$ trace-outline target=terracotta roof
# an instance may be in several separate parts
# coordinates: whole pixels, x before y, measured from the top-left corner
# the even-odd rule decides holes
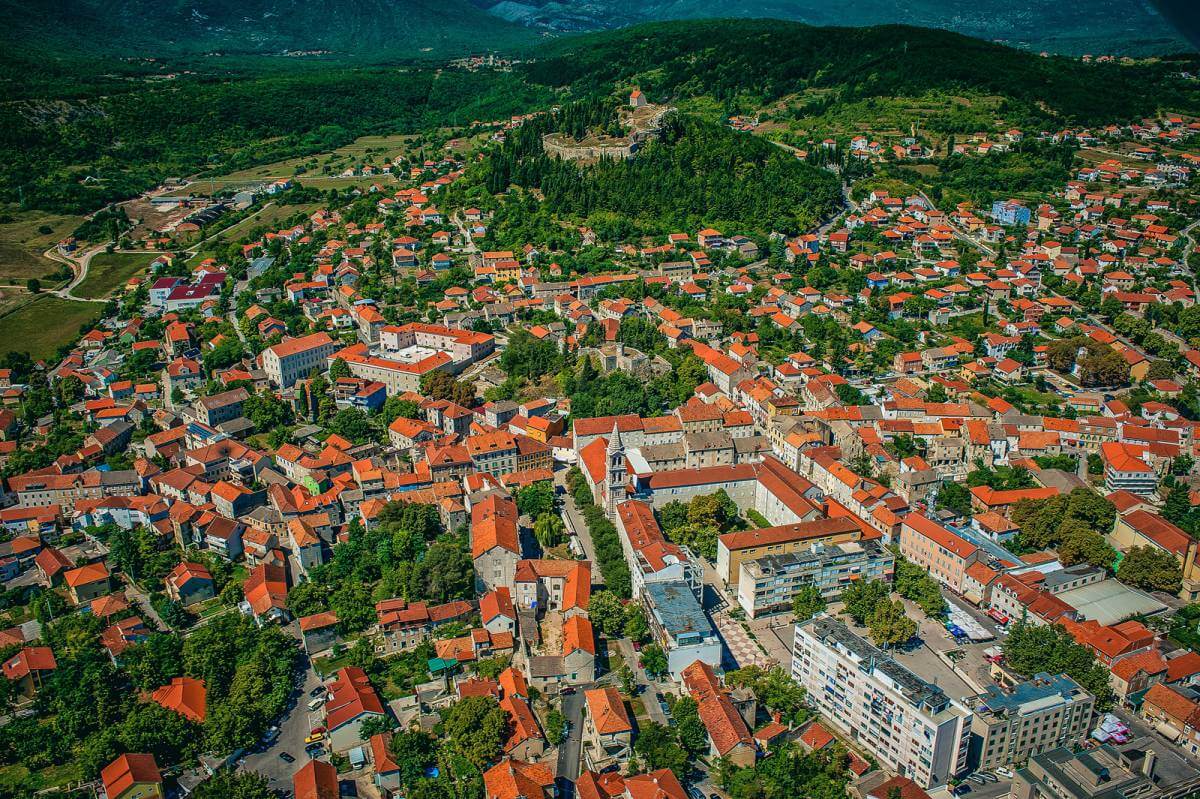
[[[298,770],[293,776],[293,791],[295,799],[339,799],[340,795],[339,781],[336,768],[329,763],[314,759],[309,761]]]
[[[1200,654],[1190,651],[1184,654],[1166,661],[1167,673],[1167,681],[1173,683],[1188,678],[1200,672]]]
[[[50,647],[40,646],[23,648],[10,659],[4,662],[2,667],[5,677],[11,680],[21,679],[33,672],[53,671],[58,667],[52,651]]]
[[[331,697],[325,705],[326,715],[326,726],[331,731],[365,713],[384,714],[384,710],[379,698],[363,670],[355,666],[349,666],[338,671],[334,682],[330,687]]]
[[[552,789],[555,781],[553,771],[546,763],[530,763],[523,761],[509,758],[499,762],[483,774],[486,799],[540,799]]]
[[[204,681],[188,677],[176,677],[170,683],[155,690],[151,695],[152,700],[163,707],[173,711],[196,723],[203,723],[206,716],[206,690]]]
[[[618,690],[612,686],[584,691],[589,719],[600,734],[616,734],[624,732],[632,732],[632,727],[622,698]]]
[[[515,620],[516,614],[509,588],[505,586],[500,586],[496,590],[486,593],[480,599],[480,609],[481,619],[485,624],[492,619],[501,616]]]
[[[627,777],[624,781],[626,792],[630,799],[687,799],[687,794],[675,775],[668,769],[661,769],[650,773]]]
[[[563,622],[563,657],[574,651],[580,649],[594,656],[596,654],[596,650],[592,625],[588,619],[581,615],[575,615]]]
[[[1155,707],[1159,708],[1167,715],[1174,719],[1186,720],[1200,708],[1200,704],[1180,693],[1171,687],[1161,683],[1157,683],[1149,688],[1145,696],[1143,706]]]
[[[851,535],[856,539],[861,532],[857,524],[848,517],[836,517],[747,531],[728,533],[720,536],[718,541],[731,551],[800,540],[838,535]]]
[[[909,513],[904,520],[904,526],[913,530],[959,558],[964,559],[973,555],[978,550],[974,545],[940,525],[919,513]]]
[[[162,784],[161,776],[153,755],[144,753],[129,753],[121,755],[102,769],[100,777],[107,797],[119,797],[138,784]]]
[[[477,558],[497,547],[519,554],[520,550],[517,526],[518,515],[516,505],[512,501],[493,494],[473,506],[471,512],[471,535],[472,557]]]
[[[833,742],[835,738],[824,726],[817,722],[813,722],[800,734],[800,740],[813,750],[819,750]]]

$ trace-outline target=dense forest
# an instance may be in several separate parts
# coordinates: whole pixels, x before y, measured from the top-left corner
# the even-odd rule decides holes
[[[539,60],[525,67],[528,80],[550,86],[569,86],[576,91],[594,91],[611,84],[636,83],[654,100],[711,95],[732,110],[750,110],[767,102],[809,89],[836,90],[838,103],[870,97],[918,96],[931,90],[950,91],[961,89],[1003,96],[1024,106],[1029,116],[1066,123],[1093,124],[1134,119],[1165,107],[1180,111],[1200,109],[1200,85],[1177,77],[1183,69],[1195,70],[1195,59],[1126,65],[1112,63],[1098,64],[1057,57],[1047,58],[949,32],[894,25],[869,28],[817,28],[774,20],[724,20],[653,24],[557,41],[542,47]]]
[[[356,66],[331,54],[315,60],[239,55],[216,59],[195,53],[172,61],[136,60],[89,61],[60,51],[45,59],[26,52],[5,52],[0,66],[0,201],[51,211],[81,213],[150,188],[164,177],[222,172],[334,148],[365,134],[414,132],[444,125],[460,126],[543,108],[560,98],[610,97],[637,83],[653,101],[715,100],[726,111],[749,111],[780,98],[802,98],[792,106],[806,115],[822,115],[836,105],[890,97],[923,97],[933,93],[996,96],[1006,119],[1050,129],[1075,123],[1126,122],[1161,110],[1200,112],[1200,82],[1183,80],[1178,73],[1200,67],[1196,56],[1132,64],[1090,64],[1063,58],[1047,58],[946,32],[905,27],[819,28],[771,20],[665,22],[544,42],[510,72],[442,69],[412,61],[394,66]],[[747,165],[790,197],[811,178],[730,139],[692,132],[687,137],[702,148],[648,148],[646,163],[694,171],[685,197],[674,209],[660,207],[665,188],[647,186],[648,169],[638,164],[600,166],[594,176],[642,178],[638,190],[607,197],[607,180],[591,180],[588,192],[564,192],[563,206],[573,212],[619,201],[632,217],[644,213],[686,220],[700,204],[716,199],[710,219],[738,218],[747,210],[775,224],[785,203],[779,196],[748,200],[754,184],[722,177],[722,184],[702,186],[716,162],[711,149],[728,148],[730,164]],[[810,218],[826,201],[819,185],[815,196],[783,217]],[[549,187],[556,186],[547,166],[529,160],[526,169],[546,171]],[[578,135],[582,117],[569,132]]]
[[[71,102],[25,100],[0,107],[0,201],[21,202],[27,207],[70,213],[91,210],[107,202],[132,196],[171,176],[183,176],[207,170],[220,173],[270,161],[333,149],[366,134],[412,132],[447,124],[469,125],[472,121],[502,118],[546,100],[549,93],[510,74],[411,67],[403,69],[348,69],[276,71],[227,79],[182,76],[172,81],[138,82],[134,88],[112,93],[112,83],[98,82],[93,95],[71,88]]]
[[[541,136],[563,124],[553,116],[541,117],[521,127],[491,159],[483,180],[490,193],[501,193],[513,185],[541,190],[549,213],[584,220],[596,212],[617,212],[649,232],[692,230],[708,224],[731,232],[746,231],[795,233],[810,226],[838,205],[841,196],[838,181],[832,174],[802,162],[763,140],[735,133],[724,127],[675,114],[666,117],[660,136],[631,159],[604,159],[588,165],[548,157],[542,149]]]

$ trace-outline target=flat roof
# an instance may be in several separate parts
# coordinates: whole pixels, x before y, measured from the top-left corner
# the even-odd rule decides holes
[[[1056,596],[1076,609],[1084,620],[1094,620],[1105,626],[1117,623],[1134,616],[1158,613],[1165,609],[1166,605],[1143,592],[1125,585],[1114,578],[1105,580],[1062,592]]]
[[[666,632],[674,637],[690,633],[694,633],[706,638],[716,636],[716,630],[689,585],[683,581],[647,582],[642,588],[649,597],[658,621]]]

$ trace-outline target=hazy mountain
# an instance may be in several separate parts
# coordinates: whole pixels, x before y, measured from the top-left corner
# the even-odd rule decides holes
[[[891,23],[949,29],[977,37],[1034,49],[1068,53],[1162,53],[1189,50],[1186,40],[1149,0],[779,0],[314,0],[0,0],[0,51],[34,57],[71,55],[170,56],[216,53],[241,54],[275,54],[292,51],[327,51],[361,58],[452,54],[522,47],[556,34],[617,28],[650,21],[723,17],[790,19],[816,25],[863,26]],[[1191,0],[1155,0],[1175,20],[1188,17]]]
[[[536,42],[542,35],[538,31],[502,20],[465,0],[0,0],[0,48],[31,55],[46,48],[81,55],[172,55],[223,52],[235,54],[325,50],[354,55],[405,55],[462,53],[493,48],[507,48]]]
[[[648,0],[471,0],[498,18],[556,31],[576,31],[619,27],[652,20],[724,17],[774,18],[800,21],[815,25],[864,26],[890,23],[949,29],[976,37],[1034,49],[1068,53],[1100,52],[1141,53],[1178,52],[1191,49],[1180,32],[1147,0],[892,0]],[[1173,19],[1188,15],[1189,11],[1176,11],[1175,6],[1190,6],[1190,14],[1195,15],[1195,0],[1158,0]]]

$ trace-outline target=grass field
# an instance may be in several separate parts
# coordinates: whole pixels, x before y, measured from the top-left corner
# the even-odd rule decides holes
[[[0,354],[17,351],[27,351],[34,359],[54,357],[59,347],[75,339],[81,325],[95,320],[103,311],[104,305],[100,303],[73,302],[50,295],[43,295],[0,318]]]
[[[299,182],[323,189],[368,186],[372,183],[388,184],[393,178],[381,173],[370,177],[337,177],[339,173],[350,167],[369,161],[377,166],[409,152],[414,137],[410,135],[365,136],[350,144],[329,152],[283,160],[210,178],[198,179],[193,185],[168,193],[173,196],[181,196],[195,193],[206,194],[211,187],[216,189],[249,186],[277,179],[295,177]],[[296,174],[299,169],[305,170],[302,174]]]
[[[0,223],[0,282],[13,282],[22,283],[30,277],[40,278],[56,270],[59,264],[43,257],[41,253],[68,235],[82,222],[82,217],[77,217],[31,212],[12,213],[13,221]],[[41,232],[46,228],[50,229],[50,233]]]
[[[157,253],[99,253],[91,259],[86,279],[71,293],[75,296],[94,298],[102,298],[121,286],[133,275],[146,268],[153,259],[157,257]]]

